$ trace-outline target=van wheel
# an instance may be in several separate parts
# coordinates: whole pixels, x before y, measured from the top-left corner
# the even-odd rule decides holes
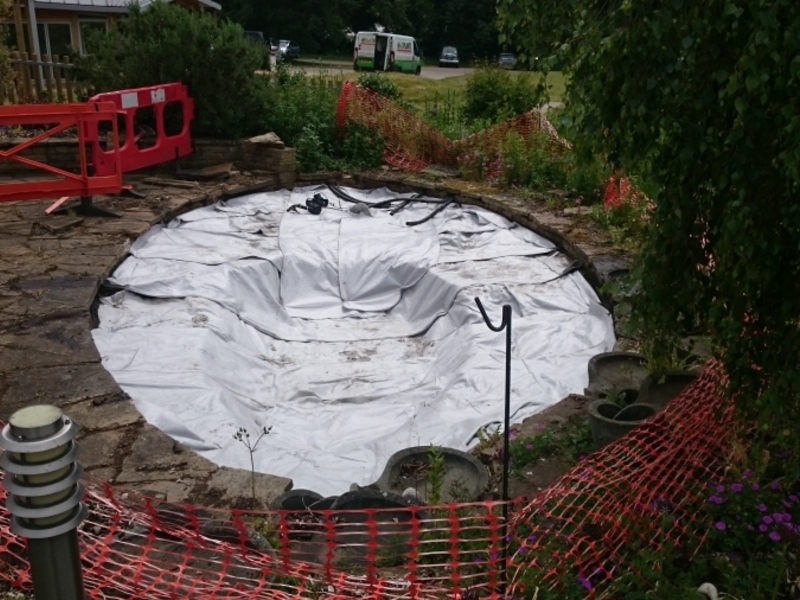
[[[416,69],[415,74],[416,75],[418,76],[421,75],[421,68],[419,65]]]

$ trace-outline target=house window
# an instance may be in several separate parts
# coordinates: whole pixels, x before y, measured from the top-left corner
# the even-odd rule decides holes
[[[82,54],[86,54],[90,51],[87,45],[91,46],[91,42],[99,35],[106,32],[107,28],[105,20],[80,20],[80,34],[81,40],[80,49]]]
[[[18,48],[17,39],[16,24],[12,22],[13,23],[6,23],[8,36],[7,37],[6,46],[13,51],[22,51],[22,49]],[[31,44],[29,43],[27,27],[23,25],[22,32],[25,43],[25,48],[28,52]]]
[[[43,55],[54,55],[65,56],[74,50],[71,28],[70,23],[58,23],[46,22],[37,24],[40,48]]]

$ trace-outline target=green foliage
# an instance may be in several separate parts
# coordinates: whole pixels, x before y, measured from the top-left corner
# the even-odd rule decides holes
[[[576,462],[594,450],[594,446],[589,425],[587,419],[572,419],[562,428],[546,428],[542,426],[537,426],[538,433],[531,437],[520,438],[516,436],[516,432],[512,429],[509,447],[511,471],[518,474],[536,464],[540,459],[561,453],[572,462]]]
[[[14,70],[9,62],[11,55],[11,51],[6,42],[9,35],[9,29],[8,24],[11,17],[12,4],[10,0],[0,0],[0,41],[0,79],[0,85],[7,85],[11,84],[15,76]]]
[[[392,100],[397,101],[401,99],[402,95],[396,82],[391,78],[379,72],[366,72],[359,74],[357,82],[359,85],[374,92],[379,95]]]
[[[415,36],[427,57],[437,58],[442,47],[449,44],[457,44],[462,60],[494,56],[499,50],[495,25],[496,17],[494,0],[393,0],[269,0],[226,0],[223,4],[223,14],[243,24],[247,29],[264,31],[267,36],[293,39],[299,42],[304,55],[324,53],[352,54],[352,43],[344,35],[344,29],[372,31],[378,22],[388,31]]]
[[[263,123],[267,108],[264,103],[265,81],[253,74],[264,62],[265,48],[245,38],[239,25],[219,21],[208,12],[192,12],[176,4],[166,4],[158,0],[144,10],[133,4],[127,17],[120,20],[118,27],[90,40],[91,54],[76,58],[78,79],[89,82],[99,91],[118,90],[180,81],[188,85],[195,102],[196,119],[192,127],[195,135],[235,138],[264,132]]]
[[[426,496],[426,500],[428,504],[436,505],[440,503],[442,499],[442,490],[445,472],[445,459],[440,447],[432,444],[431,443],[427,458],[427,464],[426,477],[427,481]]]
[[[644,336],[658,340],[665,352],[686,332],[708,331],[722,355],[741,416],[759,424],[758,435],[779,440],[791,451],[790,465],[800,466],[800,252],[800,205],[796,201],[800,180],[800,8],[794,0],[717,0],[706,2],[597,2],[593,0],[499,0],[498,9],[504,36],[516,36],[527,53],[547,35],[553,51],[564,58],[570,83],[566,97],[581,136],[575,141],[581,152],[601,152],[624,171],[643,174],[662,191],[641,261],[641,294],[634,306]]]
[[[467,121],[481,120],[485,122],[496,123],[529,111],[538,106],[543,93],[540,85],[532,75],[525,73],[514,73],[486,64],[477,68],[468,79],[465,93],[464,116]]]

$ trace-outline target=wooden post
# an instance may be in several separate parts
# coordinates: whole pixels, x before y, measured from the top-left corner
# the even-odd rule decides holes
[[[20,52],[27,52],[27,47],[24,26],[22,18],[21,0],[13,0],[13,11],[17,42],[17,50]]]
[[[38,64],[32,64],[32,73],[34,77],[35,86],[36,92],[36,100],[38,101],[41,97],[43,90],[42,70]],[[35,63],[39,63],[39,55],[36,53],[32,53],[31,58],[32,62]]]
[[[30,65],[26,63],[29,59],[27,51],[20,54],[22,62],[20,64],[20,74],[21,74],[25,92],[25,97],[26,101],[30,101],[33,95],[33,91],[31,77],[31,72]]]
[[[50,55],[45,54],[43,58],[43,62],[46,63],[44,66],[46,86],[47,92],[47,101],[51,103],[55,101],[53,97],[53,92],[54,88],[53,81],[53,68],[52,61]]]
[[[64,70],[61,65],[61,59],[58,55],[54,55],[53,59],[54,65],[54,72],[55,84],[57,96],[57,102],[64,102],[64,92],[63,87],[62,80],[64,76]]]
[[[65,56],[63,60],[64,62],[64,69],[66,82],[66,86],[67,102],[71,103],[74,102],[73,84],[72,77],[72,71],[69,56]]]

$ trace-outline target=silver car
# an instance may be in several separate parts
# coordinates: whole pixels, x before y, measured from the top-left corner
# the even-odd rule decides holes
[[[279,53],[281,57],[286,59],[293,58],[300,58],[300,46],[296,42],[288,40],[279,40]]]
[[[510,53],[501,53],[499,56],[498,65],[502,68],[514,69],[516,63],[516,59],[514,54]]]
[[[442,50],[440,55],[439,62],[439,67],[459,67],[459,61],[458,52],[456,48],[451,46],[445,46]]]

